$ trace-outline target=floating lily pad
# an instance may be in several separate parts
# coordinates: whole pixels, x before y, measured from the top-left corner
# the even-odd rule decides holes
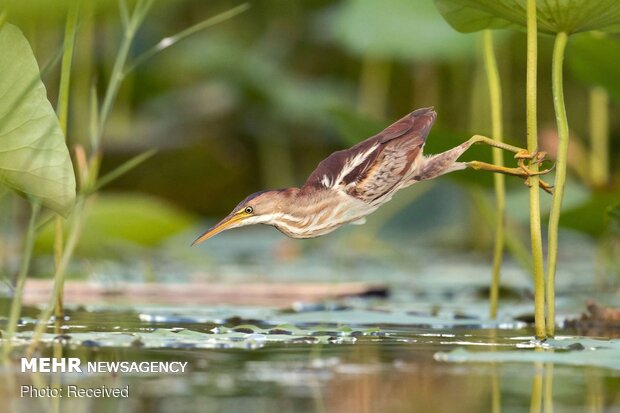
[[[333,332],[335,325],[342,332],[341,327],[350,330],[352,326],[362,327],[395,326],[444,328],[459,327],[494,328],[516,328],[523,327],[523,323],[509,319],[492,320],[475,317],[454,317],[450,315],[433,316],[429,314],[413,312],[406,310],[381,310],[350,308],[346,308],[337,311],[321,310],[316,311],[286,312],[263,310],[257,313],[252,309],[248,309],[243,313],[250,318],[260,318],[262,324],[277,326],[297,326],[320,325]],[[233,319],[244,322],[244,318],[239,318],[240,309],[229,309],[221,308],[216,310],[194,311],[186,311],[181,314],[163,310],[154,309],[148,312],[142,312],[139,316],[142,321],[160,323],[208,323],[223,324]],[[234,329],[248,330],[248,325],[237,325]]]
[[[269,343],[334,344],[353,343],[358,339],[349,332],[318,332],[312,329],[302,329],[296,328],[288,330],[281,327],[278,332],[271,329],[264,329],[254,326],[245,326],[245,328],[237,328],[218,327],[206,333],[181,328],[165,329],[158,329],[148,332],[98,332],[72,333],[60,336],[52,334],[45,334],[41,340],[45,343],[50,343],[54,341],[61,341],[64,345],[102,348],[113,347],[137,347],[154,349],[175,348],[194,348],[199,349],[228,348],[252,349],[262,347]],[[32,332],[25,332],[17,335],[17,341],[27,341],[31,338]],[[366,333],[361,330],[358,336]]]
[[[567,338],[551,339],[536,347],[545,349],[545,351],[530,350],[526,351],[493,351],[485,352],[464,350],[461,347],[450,352],[440,352],[435,354],[435,359],[439,361],[458,362],[473,362],[522,363],[545,362],[577,366],[594,366],[615,369],[620,369],[620,340],[604,340],[580,337],[576,338],[566,337]]]

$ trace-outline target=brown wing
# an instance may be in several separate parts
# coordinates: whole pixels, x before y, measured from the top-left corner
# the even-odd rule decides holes
[[[430,107],[416,110],[393,124],[378,134],[359,143],[349,149],[336,152],[321,162],[305,183],[302,189],[307,188],[325,188],[342,190],[359,199],[368,202],[380,197],[395,187],[403,178],[416,158],[421,155],[422,149],[428,134],[437,115]]]

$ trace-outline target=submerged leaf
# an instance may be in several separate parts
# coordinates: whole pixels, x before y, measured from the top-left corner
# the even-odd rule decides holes
[[[5,23],[0,29],[0,49],[2,53],[0,60],[0,135],[0,183],[27,197],[39,200],[44,205],[65,216],[72,210],[75,201],[76,189],[75,178],[69,153],[56,115],[50,103],[47,99],[45,87],[39,78],[39,68],[27,41],[19,29],[11,24]]]
[[[538,32],[552,34],[561,32],[572,33],[596,30],[612,32],[620,32],[620,3],[616,0],[560,0],[551,2],[543,0],[537,0]],[[447,22],[457,30],[463,32],[472,32],[487,29],[497,29],[511,27],[526,27],[526,0],[435,0],[435,4]]]

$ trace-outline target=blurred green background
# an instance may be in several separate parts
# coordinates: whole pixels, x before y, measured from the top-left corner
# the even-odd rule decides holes
[[[93,88],[101,105],[124,32],[117,1],[82,1],[80,5],[72,75],[67,142],[76,167],[82,151],[90,161],[101,155],[101,177],[139,154],[156,148],[156,154],[89,198],[84,209],[87,218],[66,278],[87,279],[114,288],[116,281],[230,283],[242,290],[245,283],[331,283],[359,281],[387,285],[389,297],[307,303],[258,305],[214,296],[215,302],[186,303],[178,290],[157,284],[169,304],[133,296],[70,299],[63,335],[69,354],[98,359],[189,359],[194,372],[186,377],[86,377],[90,380],[129,380],[141,398],[128,411],[252,410],[263,411],[409,411],[418,404],[425,411],[485,411],[501,392],[507,411],[522,411],[530,407],[531,377],[542,387],[543,367],[528,361],[520,367],[503,361],[487,365],[439,364],[435,352],[459,348],[530,349],[533,288],[530,269],[528,192],[519,178],[508,178],[507,238],[498,324],[487,323],[494,217],[492,174],[465,170],[409,187],[372,215],[364,226],[348,226],[313,240],[290,240],[272,228],[252,227],[226,232],[193,249],[192,240],[249,194],[262,189],[301,185],[320,160],[376,133],[414,109],[433,105],[439,116],[425,147],[426,154],[441,152],[466,141],[473,134],[490,134],[490,108],[482,55],[482,34],[458,34],[442,19],[432,0],[251,0],[245,12],[199,32],[151,57],[126,76],[112,110],[100,143],[91,138]],[[593,33],[571,36],[567,49],[565,91],[571,137],[568,182],[561,223],[558,271],[558,313],[563,322],[582,313],[587,297],[605,306],[617,306],[620,260],[620,36]],[[373,326],[356,345],[283,343],[249,352],[233,347],[208,347],[194,352],[172,340],[161,348],[121,347],[114,341],[157,328],[163,340],[182,339],[178,326],[213,336],[240,324],[274,322],[331,331],[357,324]],[[185,29],[243,3],[227,0],[156,0],[136,34],[128,62]],[[42,68],[61,53],[67,13],[74,0],[15,0],[7,2],[5,20],[21,28]],[[493,32],[503,89],[505,139],[514,145],[525,146],[525,33],[513,30]],[[555,379],[557,409],[601,411],[618,400],[617,371],[556,365],[546,363],[544,377]],[[17,273],[29,213],[27,201],[0,188],[0,281],[8,293]],[[551,87],[552,36],[539,36],[539,135],[542,148],[553,158],[557,141]],[[53,273],[54,219],[45,210],[29,276],[50,279]],[[617,368],[617,353],[594,352],[586,340],[585,346],[552,347],[545,354]],[[56,61],[42,77],[53,107],[58,100],[60,66]],[[0,393],[29,412],[36,408],[5,384]],[[87,333],[112,331],[111,350],[99,348]],[[38,313],[26,293],[23,330],[30,330]],[[490,148],[474,147],[463,159],[491,162]],[[592,132],[610,146],[601,154],[592,150]],[[547,218],[552,197],[541,192],[543,220]],[[581,334],[614,336],[619,333],[594,331]],[[208,346],[214,344],[201,335],[193,338]],[[95,404],[80,404],[82,409],[97,410]],[[89,340],[76,344],[76,332]],[[113,400],[103,406],[125,407]],[[138,2],[127,1],[129,11]]]
[[[426,153],[440,152],[461,143],[474,134],[490,134],[490,111],[481,51],[482,34],[462,35],[450,28],[429,0],[393,0],[293,1],[249,1],[250,8],[242,14],[200,32],[152,57],[129,75],[121,87],[102,141],[102,175],[139,153],[156,147],[157,155],[104,188],[93,203],[78,253],[99,255],[130,245],[156,246],[178,231],[188,231],[179,243],[187,243],[208,224],[198,224],[199,216],[211,221],[228,213],[244,196],[261,189],[301,185],[319,161],[332,152],[361,141],[417,107],[434,106],[439,116],[425,148]],[[620,63],[620,38],[585,34],[572,37],[568,46],[565,93],[572,137],[570,180],[561,226],[582,232],[605,244],[612,261],[617,247],[617,213],[610,213],[618,201],[620,137],[620,83],[617,70]],[[460,210],[452,223],[463,228],[451,240],[461,246],[489,251],[491,228],[484,218],[492,207],[491,174],[467,171],[443,177],[429,187],[408,189],[410,193],[396,198],[394,206],[371,217],[368,228],[355,229],[361,238],[395,222],[405,223],[393,231],[415,232],[427,223],[442,219],[445,206]],[[72,78],[68,138],[68,146],[83,145],[90,154],[95,149],[89,139],[91,86],[103,94],[123,31],[117,1],[85,2],[81,3]],[[525,146],[525,33],[498,30],[495,37],[503,91],[505,138],[516,145]],[[170,35],[242,3],[222,0],[156,1],[137,34],[130,56],[137,56]],[[9,3],[7,20],[22,29],[42,66],[61,50],[68,2],[35,0]],[[542,148],[553,155],[556,137],[550,79],[551,37],[541,36],[539,62],[539,123]],[[609,137],[608,174],[602,179],[593,173],[589,139],[594,110],[589,104],[594,89],[608,98]],[[515,239],[526,244],[527,194],[520,179],[509,179],[509,210]],[[43,77],[51,103],[56,103],[60,68],[57,64]],[[14,233],[8,217],[20,214],[21,202],[9,197],[2,200],[6,213],[4,235]],[[38,253],[51,252],[52,225],[38,240]],[[463,158],[490,161],[489,148],[474,148]]]

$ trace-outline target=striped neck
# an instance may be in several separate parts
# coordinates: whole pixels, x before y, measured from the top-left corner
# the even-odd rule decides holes
[[[351,201],[355,201],[351,197],[335,195],[331,190],[302,191],[298,190],[294,195],[282,200],[278,205],[277,211],[272,214],[266,223],[274,226],[280,231],[291,238],[310,238],[329,233],[344,224],[360,218],[358,208],[352,208]]]

